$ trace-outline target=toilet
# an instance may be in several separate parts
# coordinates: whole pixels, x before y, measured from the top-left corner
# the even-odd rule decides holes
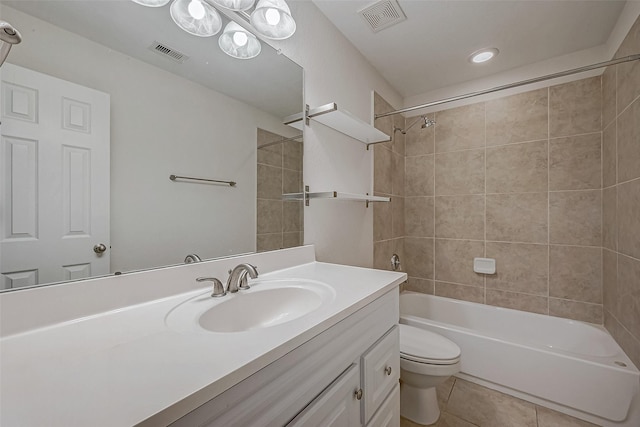
[[[401,416],[419,424],[426,425],[435,423],[440,415],[436,393],[436,386],[444,382],[451,376],[460,371],[460,349],[455,343],[444,337],[429,331],[400,323],[399,328],[400,332],[401,402]]]

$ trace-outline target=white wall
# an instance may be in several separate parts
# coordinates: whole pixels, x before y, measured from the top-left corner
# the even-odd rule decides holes
[[[606,43],[595,47],[552,58],[485,77],[446,87],[439,88],[429,92],[406,97],[403,102],[403,108],[407,108],[465,94],[561,72],[611,60],[640,13],[640,1],[627,1]],[[558,78],[463,100],[449,103],[443,105],[419,109],[406,113],[407,117],[443,110],[490,100],[560,84],[600,75],[604,72],[604,68]]]
[[[366,60],[360,53],[310,1],[288,1],[297,24],[297,31],[293,37],[281,42],[272,42],[273,46],[282,49],[283,53],[303,67],[305,71],[305,101],[312,108],[328,103],[334,102],[363,120],[372,123],[372,91],[376,91],[398,109],[402,103],[401,97]],[[318,261],[371,267],[373,263],[373,222],[372,209],[366,209],[364,203],[332,200],[314,200],[304,211],[304,228],[305,244],[315,244]],[[310,186],[311,191],[342,191],[354,193],[371,193],[373,188],[372,150],[368,152],[363,144],[311,120],[311,125],[305,129],[304,158],[304,183]]]
[[[125,271],[146,267],[180,263],[187,253],[197,253],[204,258],[255,251],[256,226],[256,127],[287,135],[298,132],[280,124],[280,119],[204,87],[121,54],[8,7],[2,5],[2,17],[21,31],[24,41],[11,51],[9,62],[111,94],[111,219],[112,271]],[[207,177],[237,181],[237,188],[187,183],[173,183],[167,178],[171,174]]]

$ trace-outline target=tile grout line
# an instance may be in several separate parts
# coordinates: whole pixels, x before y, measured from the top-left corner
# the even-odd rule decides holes
[[[555,243],[557,242],[548,243],[516,241],[510,241],[492,240],[490,239],[485,241],[488,243],[507,244],[518,245],[541,246],[566,247],[590,249],[600,249],[601,245],[581,245],[577,244]],[[482,239],[448,237],[421,236],[405,235],[407,234],[395,238],[430,239],[440,240],[474,242],[483,242]],[[630,258],[639,259],[625,253],[621,253]],[[394,239],[393,237],[388,239],[382,239],[376,241],[386,241]]]
[[[619,320],[617,316],[610,312],[609,312],[611,316],[624,330],[624,332],[625,332],[640,344],[640,337],[636,337],[633,333],[629,331],[627,327]]]
[[[617,66],[619,65],[615,65],[616,69],[616,117],[618,117],[622,114],[626,113],[630,106],[640,99],[640,95],[639,95],[635,98],[629,102],[629,104],[625,106],[619,114],[617,111]]]
[[[626,181],[615,184],[615,186],[618,186],[627,184],[635,181],[640,180],[640,176],[631,179]],[[616,139],[617,141],[617,137],[616,135]],[[609,188],[611,188],[610,186]]]
[[[615,286],[616,292],[616,300],[613,305],[612,309],[615,309],[618,305],[618,295],[619,265],[619,260],[620,256],[619,251],[619,203],[619,190],[618,153],[618,132],[617,127],[619,116],[617,109],[618,109],[618,65],[615,66],[614,94],[615,98],[614,113],[614,146],[615,176],[615,181],[614,185],[615,189],[615,246],[616,276],[616,282]],[[612,313],[618,324],[624,327]],[[603,301],[603,311],[604,309],[604,299]],[[603,324],[604,322],[604,312],[603,314]]]
[[[602,325],[604,325],[604,246],[604,231],[605,227],[604,208],[605,203],[604,190],[604,132],[605,128],[604,121],[605,96],[604,73],[606,73],[606,68],[601,77],[601,144],[600,148],[601,162],[600,168],[601,174],[601,220],[601,248],[600,265],[601,269],[600,280],[600,290],[602,305]]]
[[[484,257],[487,258],[487,190],[487,122],[487,105],[485,101],[484,106],[484,193],[483,197],[484,203],[484,230],[483,249]],[[487,304],[487,275],[483,275],[483,300],[484,304]]]
[[[433,156],[432,165],[433,180],[432,191],[433,196],[432,219],[432,233],[434,237],[432,244],[432,260],[433,294],[436,295],[436,281],[435,283],[437,266],[436,263],[436,243],[435,238],[436,230],[435,232],[436,214],[436,202],[435,198],[436,188],[436,158],[435,153],[436,149],[435,145],[436,141],[437,127],[438,129],[436,117],[437,112],[433,113],[434,120],[436,123],[434,126],[433,135],[431,139]]]
[[[433,196],[423,195],[415,195],[407,196],[404,198],[436,197],[459,197],[478,196],[476,197],[485,196],[493,196],[516,195],[534,194],[557,193],[571,193],[582,192],[597,191],[603,188],[586,188],[584,189],[567,189],[543,191],[514,192],[502,192],[476,193],[445,194],[438,194]],[[620,184],[624,184],[640,179],[640,177],[636,177]],[[381,195],[385,193],[380,192]]]
[[[463,148],[461,149],[445,151],[436,151],[434,146],[434,151],[429,154],[424,154],[406,155],[406,157],[420,157],[430,155],[440,155],[452,153],[457,153],[469,151],[481,150],[485,148],[488,149],[500,148],[518,145],[527,144],[552,140],[572,138],[582,137],[599,133],[599,130],[594,132],[586,132],[575,134],[570,134],[552,137],[548,134],[546,139],[537,139],[492,145],[486,145],[482,147]]]
[[[550,315],[550,274],[551,276],[550,267],[551,262],[550,249],[550,198],[550,144],[550,114],[551,94],[550,87],[547,87],[547,243],[547,296],[547,315]]]

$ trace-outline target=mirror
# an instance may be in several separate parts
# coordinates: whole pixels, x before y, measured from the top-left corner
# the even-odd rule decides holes
[[[282,124],[284,117],[303,111],[302,68],[263,42],[261,54],[250,61],[231,58],[218,49],[217,36],[205,38],[189,35],[173,23],[168,7],[146,8],[128,0],[0,1],[0,16],[21,31],[23,42],[14,46],[0,72],[2,83],[2,145],[0,155],[1,236],[0,247],[1,289],[5,290],[183,263],[187,254],[197,254],[202,260],[256,251],[260,221],[257,215],[264,186],[258,182],[259,157],[268,163],[275,158],[258,154],[258,145],[297,136],[302,132]],[[282,247],[302,243],[301,228],[296,240],[281,220]],[[186,179],[169,180],[170,175],[235,182],[230,184]],[[301,138],[279,143],[283,152],[286,143],[301,153]],[[260,245],[262,250],[278,248],[273,239]],[[302,209],[291,219],[300,228]],[[290,176],[301,180],[302,172],[295,167]],[[270,199],[277,184],[270,180]],[[263,228],[263,234],[277,234]]]

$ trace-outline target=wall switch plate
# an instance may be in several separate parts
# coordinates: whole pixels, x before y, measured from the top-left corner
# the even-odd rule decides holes
[[[496,274],[496,263],[495,259],[487,258],[474,258],[474,272],[484,274]]]

